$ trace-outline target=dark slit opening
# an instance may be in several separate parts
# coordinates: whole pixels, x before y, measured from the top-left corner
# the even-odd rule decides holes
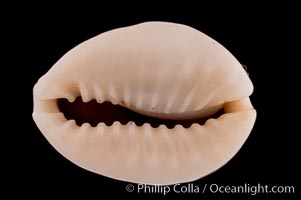
[[[218,111],[218,112],[211,116],[206,118],[193,119],[187,120],[178,120],[160,119],[143,115],[135,112],[119,105],[114,105],[110,102],[97,103],[96,100],[92,100],[86,103],[83,102],[81,97],[77,97],[75,101],[71,103],[66,99],[58,99],[57,102],[59,109],[64,115],[67,120],[75,119],[77,125],[80,126],[84,123],[89,123],[91,126],[96,127],[98,123],[103,122],[108,126],[112,126],[113,122],[118,121],[124,125],[131,121],[135,122],[136,126],[141,126],[145,123],[149,123],[153,127],[155,128],[162,124],[167,126],[168,128],[172,128],[178,124],[182,125],[183,127],[188,128],[194,123],[202,125],[210,118],[217,118],[223,114],[223,110]]]

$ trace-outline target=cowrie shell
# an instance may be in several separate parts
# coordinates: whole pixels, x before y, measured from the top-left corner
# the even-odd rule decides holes
[[[255,122],[256,113],[251,104],[249,98],[253,90],[253,85],[240,63],[220,44],[199,31],[187,26],[173,23],[161,22],[148,22],[140,24],[105,32],[78,45],[63,56],[36,84],[33,91],[34,103],[33,117],[38,127],[53,147],[78,166],[99,174],[121,180],[147,184],[172,184],[192,181],[205,176],[217,170],[230,160],[239,150],[249,135]],[[202,125],[195,123],[186,128],[179,124],[172,128],[161,125],[155,128],[148,123],[138,126],[133,121],[123,125],[117,121],[110,126],[100,122],[95,128],[86,122],[79,127],[74,120],[67,120],[57,106],[57,100],[63,98],[72,102],[80,95],[85,103],[95,98],[98,103],[109,102],[121,105],[140,114],[157,118],[176,120],[184,120],[211,116],[220,109],[224,109],[224,113],[217,119],[211,118]]]

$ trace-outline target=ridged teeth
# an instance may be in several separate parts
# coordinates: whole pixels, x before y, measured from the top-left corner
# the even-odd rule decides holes
[[[86,83],[82,82],[80,82],[78,83],[79,87],[79,91],[82,98],[83,102],[88,102],[93,99],[95,98],[98,103],[102,103],[105,101],[106,101],[103,90],[102,89],[98,84],[93,84],[93,91],[91,90],[93,94],[90,94],[87,86]],[[108,93],[110,102],[115,105],[119,103],[116,91],[113,85],[111,83],[108,87]],[[75,98],[73,97],[69,97],[69,99],[74,101]],[[129,94],[127,94],[127,99],[129,99]]]
[[[154,153],[153,138],[154,136],[152,134],[152,128],[149,123],[145,123],[142,127],[144,135],[142,142],[143,154],[148,162],[150,162],[150,158],[152,157]]]
[[[76,97],[71,94],[70,93],[63,90],[59,90],[57,91],[59,94],[59,96],[63,97],[69,101],[71,103],[75,101]]]
[[[121,123],[117,121],[115,121],[112,125],[112,130],[113,136],[117,136],[115,137],[119,136],[120,133]]]
[[[218,127],[220,126],[216,120],[210,120],[209,122],[210,128],[214,134],[210,135],[204,133],[202,129],[207,128],[196,123],[192,124],[190,128],[184,128],[182,125],[177,125],[172,129],[167,128],[164,124],[154,129],[150,124],[146,123],[141,126],[137,126],[134,122],[130,122],[126,125],[122,125],[121,123],[116,121],[110,126],[108,126],[103,123],[99,123],[96,128],[92,127],[88,123],[84,123],[78,130],[78,134],[77,141],[80,141],[84,137],[93,139],[95,137],[105,137],[101,139],[106,144],[112,154],[111,159],[118,159],[121,154],[126,151],[128,156],[129,156],[125,162],[126,163],[140,162],[141,159],[145,159],[150,164],[150,168],[161,165],[157,157],[158,153],[160,154],[170,168],[170,169],[181,160],[185,160],[186,155],[189,154],[189,158],[194,160],[192,162],[199,162],[200,160],[207,159],[199,156],[200,149],[210,149],[210,151],[218,152],[222,150],[217,146],[208,142],[211,141],[223,140],[223,136],[216,135],[215,129],[219,130],[224,127]],[[67,129],[71,127],[77,127],[74,120],[70,120],[66,122],[65,121],[63,129]],[[96,135],[92,137],[90,133],[95,133]],[[137,152],[141,152],[139,156],[134,153]],[[58,115],[58,113],[53,113],[53,115]],[[189,134],[186,132],[189,129]],[[217,139],[213,140],[212,137]]]
[[[159,128],[161,135],[160,139],[162,143],[160,146],[163,155],[163,152],[167,163],[170,168],[173,168],[178,161],[179,155],[175,153],[178,150],[175,148],[179,148],[174,144],[176,143],[174,134],[171,133],[171,129],[169,129],[164,125],[160,126],[159,127]]]
[[[137,127],[135,123],[136,122],[132,122],[132,121],[128,123],[128,127],[129,127],[128,131],[129,135],[133,137],[135,135],[136,131],[136,127]]]
[[[103,136],[104,134],[104,130],[106,126],[105,123],[101,122],[100,124],[99,122],[96,128],[96,134],[100,136]]]
[[[166,106],[164,112],[164,113],[169,114],[171,109],[173,106],[177,95],[179,91],[179,87],[177,84],[174,88],[174,89],[171,90],[171,94],[169,96],[167,100]]]
[[[176,125],[174,129],[175,131],[173,132],[174,144],[175,149],[174,150],[178,155],[179,157],[183,157],[187,156],[187,151],[186,142],[184,141],[188,141],[185,139],[185,135],[182,131],[184,130],[183,126],[179,125]]]
[[[180,143],[187,152],[190,147],[189,143],[188,136],[186,133],[186,129],[181,125],[176,125],[174,129],[175,130],[176,138],[178,138],[180,142]]]
[[[117,95],[114,87],[111,83],[108,88],[109,96],[112,104],[117,104],[118,102]]]
[[[151,132],[152,128],[151,125],[149,123],[145,123],[145,125],[144,123],[142,127],[144,128],[144,131],[146,138],[151,138],[152,136],[152,130]]]
[[[67,96],[66,99],[71,103],[73,103],[75,101],[76,97],[72,96]]]
[[[183,103],[181,107],[180,108],[180,112],[185,112],[189,106],[193,98],[196,91],[194,87],[192,90],[190,90]]]
[[[167,129],[166,125],[160,124],[162,125],[159,125],[158,129],[159,129],[161,133],[168,134],[168,127]]]
[[[129,87],[126,85],[124,85],[123,90],[123,96],[118,99],[117,93],[116,89],[113,84],[109,84],[106,91],[109,97],[105,100],[105,95],[103,89],[96,83],[92,84],[91,93],[87,85],[87,84],[83,82],[78,83],[79,92],[82,98],[83,102],[88,102],[95,98],[98,103],[102,103],[107,100],[108,100],[113,104],[120,104],[122,101],[122,105],[129,106],[130,104],[131,95]],[[178,83],[174,88],[170,90],[170,94],[167,100],[164,108],[163,113],[168,114],[173,110],[174,110],[175,102],[179,94],[180,87]],[[182,105],[178,108],[180,112],[186,112],[195,96],[197,89],[198,88],[194,88],[190,90],[183,101]],[[160,94],[159,90],[154,90],[149,101],[149,106],[148,110],[151,112],[156,112],[157,105],[160,98]],[[137,110],[144,104],[144,94],[142,86],[139,86],[137,93],[136,101],[134,104]],[[74,102],[76,97],[63,91],[60,91],[65,98],[70,102]],[[208,97],[208,103],[211,99],[211,97]],[[198,107],[202,107],[205,105],[200,105]],[[161,109],[163,108],[158,108]]]
[[[103,103],[105,101],[104,97],[103,92],[99,85],[95,84],[93,85],[95,86],[93,86],[95,98],[98,103]]]
[[[92,128],[90,124],[89,123],[85,123],[81,125],[83,126],[80,127],[79,134],[80,136],[84,136],[85,134],[89,133],[89,129],[91,129]]]
[[[174,129],[178,132],[182,131],[183,129],[184,131],[184,127],[182,125],[178,124],[176,125],[175,125]]]
[[[141,108],[144,97],[143,88],[140,84],[139,86],[139,90],[138,88],[136,102],[135,104],[137,109]]]
[[[198,130],[203,128],[202,127],[201,125],[197,123],[193,123],[190,128]]]
[[[105,134],[108,139],[108,145],[110,153],[111,151],[111,155],[110,155],[112,160],[115,160],[121,158],[118,156],[121,152],[122,154],[122,147],[121,143],[125,142],[121,140],[120,137],[121,136],[120,133],[121,126],[120,122],[114,122],[111,127],[104,129],[106,130]],[[109,130],[111,131],[106,131]]]
[[[76,123],[75,120],[69,120],[63,124],[64,128],[63,126],[64,129],[69,129],[71,127],[76,127]]]
[[[124,104],[127,106],[129,106],[130,98],[130,94],[129,87],[126,85],[124,85]]]
[[[82,98],[83,102],[87,102],[91,100],[92,99],[89,95],[88,89],[87,88],[84,82],[79,82],[79,86],[80,94]]]

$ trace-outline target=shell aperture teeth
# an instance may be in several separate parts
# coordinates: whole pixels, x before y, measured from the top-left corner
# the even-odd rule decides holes
[[[167,119],[163,119],[156,117],[155,109],[153,110],[154,116],[148,116],[134,111],[123,106],[112,104],[114,103],[108,102],[99,103],[95,100],[91,100],[86,102],[79,96],[73,103],[71,103],[65,99],[58,99],[57,104],[59,111],[64,114],[66,120],[74,119],[79,127],[83,124],[88,123],[93,127],[99,126],[99,123],[103,123],[108,126],[117,125],[129,125],[142,126],[145,124],[150,124],[154,128],[164,126],[170,129],[175,127],[176,125],[180,125],[186,128],[188,128],[195,123],[203,125],[207,120],[211,118],[215,119],[222,115],[223,111],[221,110],[213,115],[211,115],[205,118],[195,118],[183,120]]]
[[[94,88],[95,98],[98,104],[99,103],[103,103],[105,101],[103,92],[102,90],[98,84],[94,84]]]

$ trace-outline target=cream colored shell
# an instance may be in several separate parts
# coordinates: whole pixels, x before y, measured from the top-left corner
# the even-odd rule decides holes
[[[221,45],[206,35],[194,29],[184,25],[162,22],[148,22],[132,26],[108,31],[78,45],[62,57],[38,82],[34,88],[34,110],[33,117],[38,127],[48,140],[58,151],[77,165],[94,172],[117,179],[139,183],[154,184],[171,184],[191,181],[204,176],[218,169],[233,157],[240,148],[248,136],[252,128],[256,117],[256,113],[248,98],[253,89],[251,81],[239,62]],[[88,124],[84,124],[80,127],[75,124],[74,120],[67,121],[56,105],[56,99],[63,98],[73,101],[77,96],[81,96],[85,102],[95,99],[99,102],[110,101],[114,104],[119,104],[142,114],[159,118],[178,119],[188,119],[209,116],[224,107],[225,113],[217,119],[209,119],[204,125],[194,124],[189,128],[184,128],[180,125],[170,129],[163,125],[155,129],[146,123],[142,126],[137,126],[132,121],[125,125],[116,122],[111,126],[107,126],[103,123],[99,123],[97,127],[92,127]]]

